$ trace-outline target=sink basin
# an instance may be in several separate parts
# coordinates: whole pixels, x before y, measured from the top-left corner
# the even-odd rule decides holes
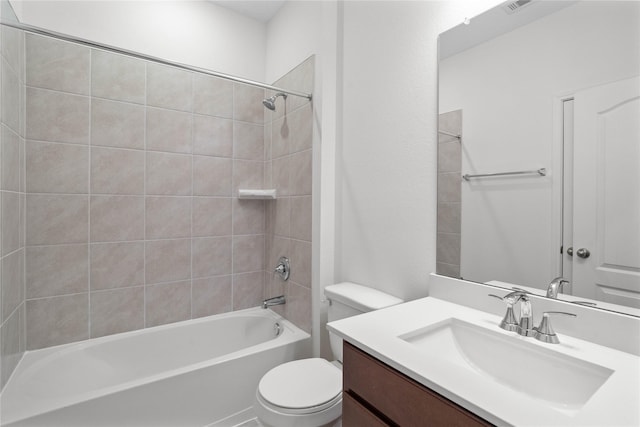
[[[457,370],[467,370],[470,382],[474,375],[479,375],[508,387],[515,393],[523,393],[531,397],[544,400],[558,409],[568,411],[579,410],[606,381],[614,371],[605,367],[564,354],[530,341],[532,338],[523,338],[506,334],[466,322],[456,318],[450,318],[440,322],[399,336],[399,338],[411,344],[419,351],[425,355],[425,363],[433,362]]]

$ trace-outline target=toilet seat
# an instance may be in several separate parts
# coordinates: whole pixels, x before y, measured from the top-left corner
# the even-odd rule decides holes
[[[319,358],[313,358],[293,361],[277,366],[264,375],[258,386],[257,393],[258,398],[270,406],[275,407],[279,411],[297,415],[311,414],[325,410],[332,407],[342,400],[342,373],[340,369],[326,360]]]

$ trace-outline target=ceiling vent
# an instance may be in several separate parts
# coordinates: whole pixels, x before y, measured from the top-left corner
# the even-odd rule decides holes
[[[515,1],[510,1],[503,4],[502,7],[505,11],[506,13],[511,14],[521,10],[524,7],[532,3],[533,0],[517,0]]]

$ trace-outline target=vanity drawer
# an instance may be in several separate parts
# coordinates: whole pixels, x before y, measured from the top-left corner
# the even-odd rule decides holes
[[[462,427],[475,426],[490,426],[491,424],[413,380],[346,342],[344,342],[343,375],[345,397],[352,398],[362,407],[372,414],[378,414],[379,418],[400,426],[458,426]],[[345,419],[344,427],[356,426],[359,424],[351,424]]]
[[[343,393],[342,414],[342,425],[346,427],[389,427],[390,425],[386,423],[356,400],[348,393]]]

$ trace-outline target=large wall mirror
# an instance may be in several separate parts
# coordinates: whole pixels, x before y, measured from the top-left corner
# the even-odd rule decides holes
[[[437,273],[505,287],[529,287],[544,295],[552,279],[561,276],[568,280],[560,298],[640,316],[640,1],[562,1],[520,0],[504,3],[441,34],[439,41],[439,108]]]

